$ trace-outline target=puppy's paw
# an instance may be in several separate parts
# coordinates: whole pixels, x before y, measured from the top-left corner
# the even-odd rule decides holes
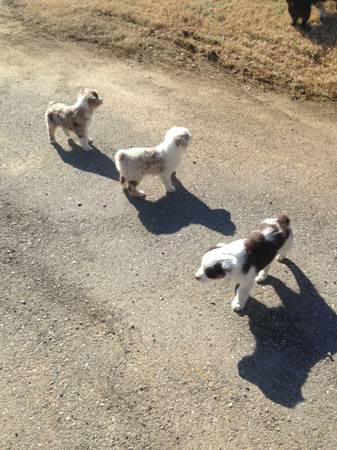
[[[259,272],[255,279],[255,280],[257,283],[261,283],[265,282],[268,276],[268,274],[263,271],[263,270]]]
[[[167,193],[171,193],[176,192],[176,189],[173,185],[168,187],[167,186],[166,191]]]
[[[242,306],[239,302],[237,298],[235,297],[231,303],[231,307],[234,312],[239,312],[243,310],[245,306],[245,305]]]
[[[90,145],[85,145],[87,146],[82,146],[83,150],[86,151],[92,151],[93,149],[94,148]]]
[[[138,192],[131,193],[132,196],[139,199],[145,199],[146,195],[145,192],[141,191],[136,191]]]
[[[93,140],[90,138],[88,138],[88,140],[89,144],[93,144]]]
[[[276,260],[280,263],[281,263],[285,262],[286,258],[280,255],[277,255]]]

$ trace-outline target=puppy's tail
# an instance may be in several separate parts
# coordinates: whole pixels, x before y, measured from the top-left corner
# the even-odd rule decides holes
[[[118,150],[115,155],[115,163],[117,168],[120,173],[121,169],[121,164],[123,160],[124,160],[126,155],[125,154],[123,151],[124,150]]]

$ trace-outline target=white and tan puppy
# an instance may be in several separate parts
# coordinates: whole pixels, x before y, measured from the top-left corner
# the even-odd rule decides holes
[[[290,228],[290,222],[287,215],[283,214],[275,218],[265,219],[247,238],[234,241],[228,244],[219,244],[212,248],[204,254],[200,267],[196,273],[195,278],[200,281],[223,279],[233,280],[236,284],[236,294],[231,304],[233,311],[239,311],[243,310],[255,281],[262,282],[266,280],[270,266],[276,256],[279,262],[286,257],[293,245],[293,234]]]
[[[50,140],[52,144],[56,143],[55,136],[55,132],[58,127],[62,128],[64,132],[68,137],[70,136],[69,132],[72,132],[78,136],[81,145],[84,150],[88,151],[94,148],[89,144],[93,142],[88,136],[88,127],[92,119],[92,116],[95,109],[102,104],[103,100],[94,90],[86,88],[79,94],[76,102],[74,105],[68,106],[62,103],[50,102],[45,117]]]
[[[191,134],[186,128],[180,127],[173,127],[168,130],[162,143],[152,148],[133,148],[125,150],[118,150],[115,156],[115,160],[116,166],[120,174],[120,181],[123,189],[128,191],[132,196],[139,198],[145,198],[145,193],[137,189],[137,187],[146,175],[159,176],[165,188],[166,192],[173,192],[176,190],[171,181],[171,176],[175,171],[181,160],[184,153],[191,141]]]

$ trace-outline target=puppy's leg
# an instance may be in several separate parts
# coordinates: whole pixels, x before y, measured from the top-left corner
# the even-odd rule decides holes
[[[271,264],[270,264],[264,268],[264,269],[259,272],[255,279],[256,282],[258,283],[262,283],[267,279],[269,271]]]
[[[301,28],[305,30],[310,28],[310,25],[309,27],[308,23],[311,13],[311,6],[309,6],[303,15],[302,19]]]
[[[294,240],[292,232],[291,231],[288,238],[285,242],[283,246],[279,251],[276,259],[277,259],[278,262],[282,262],[286,258],[293,247]]]
[[[245,307],[247,301],[249,297],[250,292],[253,286],[256,273],[252,268],[245,277],[243,281],[241,282],[236,291],[236,294],[231,304],[232,309],[236,312],[242,311]]]
[[[80,144],[85,151],[89,151],[93,150],[93,148],[89,143],[87,134],[86,127],[82,125],[75,128],[75,131],[79,139],[80,143]]]
[[[63,131],[66,137],[67,137],[67,141],[70,146],[72,145],[73,141],[72,135],[71,134],[67,128],[63,128]]]
[[[69,130],[65,128],[62,128],[64,133],[68,139],[69,138],[71,137]]]
[[[297,24],[297,22],[299,18],[298,14],[294,11],[292,7],[289,6],[288,9],[290,15],[292,19],[292,26],[294,26],[294,28]]]
[[[125,190],[127,189],[127,182],[126,178],[122,175],[120,175],[120,182],[124,191]]]
[[[140,181],[128,180],[127,185],[127,189],[130,194],[131,195],[137,198],[143,199],[145,198],[145,194],[143,191],[139,191],[136,186],[140,183],[138,182]]]
[[[89,151],[93,150],[93,148],[89,143],[88,138],[85,134],[85,136],[79,136],[79,138],[80,144],[84,151]]]
[[[169,173],[165,173],[160,175],[160,178],[165,188],[166,192],[175,192],[176,190],[171,181],[171,174]]]
[[[56,129],[57,127],[55,123],[50,119],[47,116],[46,120],[47,128],[50,141],[52,144],[56,143],[55,134]]]

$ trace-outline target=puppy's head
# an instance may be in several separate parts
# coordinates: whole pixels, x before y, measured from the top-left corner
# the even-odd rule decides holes
[[[78,101],[81,100],[86,102],[88,106],[91,110],[95,109],[101,105],[103,101],[103,98],[99,96],[97,92],[94,90],[87,88],[86,88],[81,92],[79,93],[78,97]]]
[[[192,138],[192,136],[188,129],[181,127],[175,127],[177,126],[170,128],[167,132],[165,136],[165,141],[168,145],[173,144],[177,147],[181,148],[186,149],[190,143]]]
[[[199,281],[203,282],[211,280],[216,280],[224,278],[230,278],[234,267],[237,262],[236,256],[224,254],[222,247],[215,247],[206,252],[203,257],[199,268],[194,277]]]

